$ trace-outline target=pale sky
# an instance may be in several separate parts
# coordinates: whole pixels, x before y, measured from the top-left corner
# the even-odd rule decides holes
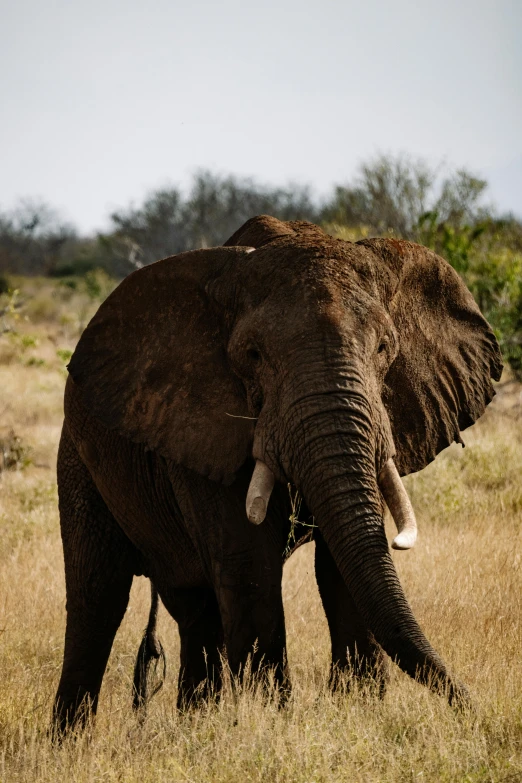
[[[205,2],[168,0],[0,0],[0,209],[10,209],[21,196],[43,198],[83,231],[106,228],[110,210],[141,202],[148,191],[170,184],[187,188],[196,169],[250,176],[265,184],[310,183],[317,196],[327,193],[333,184],[350,181],[359,163],[381,153],[406,153],[437,164],[444,159],[450,167],[466,167],[490,181],[489,199],[502,211],[522,212],[522,0],[357,0],[269,0],[253,3],[243,0]]]

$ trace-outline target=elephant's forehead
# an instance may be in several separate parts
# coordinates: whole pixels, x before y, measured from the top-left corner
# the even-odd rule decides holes
[[[244,283],[255,299],[290,297],[308,302],[327,303],[339,302],[362,290],[372,296],[377,296],[382,272],[376,264],[372,253],[353,243],[328,238],[328,240],[283,238],[255,251],[250,257],[244,276]]]

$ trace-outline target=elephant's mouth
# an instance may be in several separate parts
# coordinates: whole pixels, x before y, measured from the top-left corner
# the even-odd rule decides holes
[[[377,478],[377,483],[396,525],[398,534],[393,540],[392,547],[399,550],[406,550],[413,547],[417,538],[417,524],[414,511],[411,502],[394,463],[393,458],[389,458],[379,472]],[[246,502],[246,513],[250,522],[257,525],[262,523],[265,518],[271,493],[275,482],[274,474],[264,462],[257,459],[248,490]]]

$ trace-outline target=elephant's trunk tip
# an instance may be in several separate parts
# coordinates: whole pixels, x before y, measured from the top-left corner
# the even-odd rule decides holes
[[[264,520],[266,515],[268,504],[275,480],[273,473],[261,460],[257,460],[250,483],[247,495],[246,504],[246,510],[247,516],[250,522],[257,525],[261,524]]]
[[[417,536],[417,528],[412,528],[410,529],[404,530],[396,536],[393,540],[392,544],[392,548],[399,550],[407,550],[413,548],[416,542]]]
[[[398,533],[392,543],[392,548],[399,550],[406,550],[414,547],[417,537],[417,524],[415,514],[410,500],[396,468],[394,461],[390,458],[380,473],[378,479],[379,486],[388,507],[397,527]]]

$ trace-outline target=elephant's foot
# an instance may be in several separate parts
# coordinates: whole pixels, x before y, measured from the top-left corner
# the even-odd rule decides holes
[[[212,677],[199,681],[188,680],[180,676],[180,680],[178,685],[177,708],[180,712],[187,712],[191,710],[200,708],[205,704],[212,701],[216,702],[220,700],[222,687],[221,672],[216,672]]]
[[[71,731],[84,729],[96,714],[98,695],[91,694],[88,689],[79,686],[74,694],[57,692],[53,708],[52,721],[49,734],[53,743],[59,744]]]
[[[223,632],[220,613],[214,590],[210,588],[194,588],[172,591],[163,599],[167,609],[178,623],[180,638],[180,666],[178,682],[177,708],[182,712],[200,706],[206,701],[218,698],[222,685],[222,666]]]

